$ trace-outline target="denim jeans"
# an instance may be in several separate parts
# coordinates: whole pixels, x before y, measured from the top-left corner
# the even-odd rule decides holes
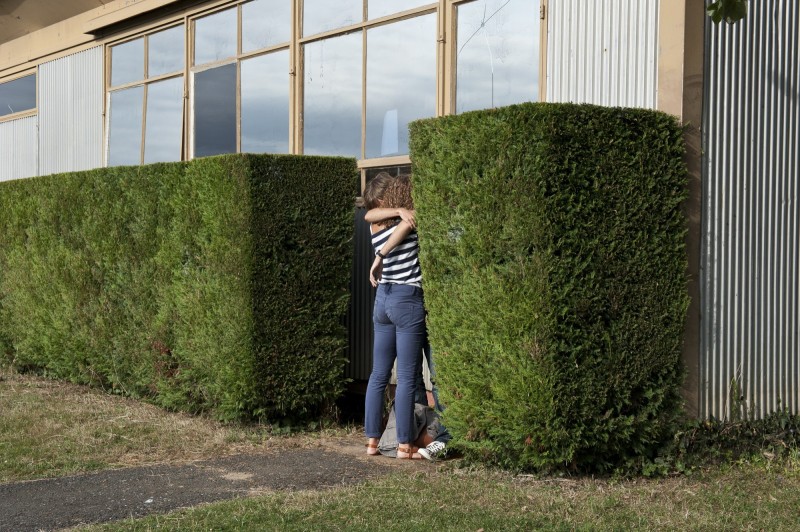
[[[423,346],[423,352],[428,366],[432,387],[431,391],[434,401],[434,408],[438,415],[443,412],[444,408],[439,399],[438,389],[435,378],[435,368],[431,346],[426,334],[425,340]],[[420,367],[417,372],[415,394],[415,402],[426,405],[428,404],[427,393],[425,386],[422,368]],[[450,441],[452,437],[444,425],[441,425],[441,431],[435,440],[445,444]]]
[[[382,431],[382,422],[384,406],[384,394],[391,377],[392,367],[397,359],[397,386],[395,396],[395,408],[398,442],[402,444],[413,442],[416,438],[414,431],[414,398],[417,370],[421,364],[422,345],[425,339],[425,315],[422,289],[410,285],[394,284],[380,284],[377,290],[373,315],[374,333],[373,366],[367,389],[365,405],[365,431],[368,438],[380,438]]]

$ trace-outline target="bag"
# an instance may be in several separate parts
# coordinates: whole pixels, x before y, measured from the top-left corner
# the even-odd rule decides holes
[[[414,413],[414,427],[412,432],[415,442],[425,429],[431,439],[435,440],[447,432],[442,425],[436,411],[429,407],[416,402]],[[383,456],[396,457],[398,444],[397,438],[395,408],[393,402],[392,404],[387,425],[382,435],[378,445],[378,450]]]

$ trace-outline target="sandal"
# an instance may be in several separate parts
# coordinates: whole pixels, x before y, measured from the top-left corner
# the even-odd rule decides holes
[[[418,452],[419,448],[409,444],[400,444],[397,449],[397,458],[400,459],[420,460],[424,458]]]
[[[367,449],[367,455],[372,456],[379,454],[378,447],[378,443],[377,441],[373,443],[368,441],[365,445]]]

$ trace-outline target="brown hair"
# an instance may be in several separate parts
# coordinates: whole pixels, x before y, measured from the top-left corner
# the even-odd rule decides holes
[[[385,190],[383,198],[383,206],[391,208],[404,208],[410,210],[414,209],[411,193],[411,182],[410,175],[406,174],[402,174],[396,178],[392,184]]]
[[[387,189],[391,187],[396,179],[386,172],[380,172],[366,184],[363,196],[364,205],[368,210],[376,208],[379,206],[378,201],[383,200]]]
[[[413,211],[413,203],[411,195],[411,183],[410,176],[406,174],[394,177],[386,172],[381,172],[368,182],[364,192],[363,199],[364,206],[369,210],[377,207],[392,208],[405,208]],[[389,227],[396,224],[401,220],[398,218],[390,218],[376,223],[376,225],[383,227]]]

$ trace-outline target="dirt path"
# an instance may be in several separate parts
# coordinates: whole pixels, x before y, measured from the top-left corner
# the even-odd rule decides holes
[[[180,508],[272,490],[317,490],[358,483],[390,472],[398,467],[413,469],[431,467],[430,463],[399,463],[395,460],[382,457],[365,457],[360,437],[340,440],[332,440],[311,449],[296,449],[265,454],[246,454],[180,465],[162,465],[121,469],[69,477],[0,484],[0,531],[25,531],[50,530],[85,524],[105,522],[166,512]]]

